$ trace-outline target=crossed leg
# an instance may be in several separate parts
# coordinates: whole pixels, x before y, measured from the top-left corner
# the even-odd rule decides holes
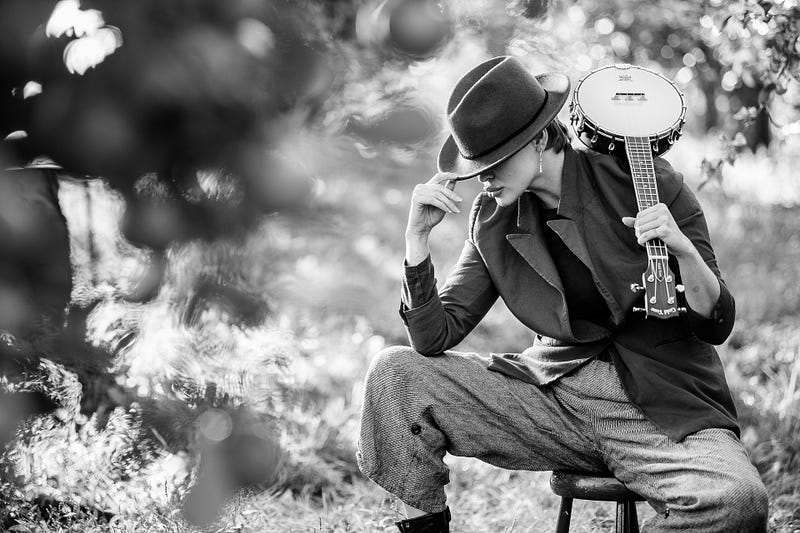
[[[597,449],[613,474],[629,488],[646,498],[657,513],[642,529],[648,532],[686,531],[701,532],[766,532],[768,504],[766,490],[740,441],[731,430],[718,428],[707,429],[689,435],[677,443],[665,435],[628,400],[611,363],[597,361],[592,369],[595,397],[587,410],[583,378],[580,373],[562,378],[556,396],[566,405],[576,405],[575,416],[581,420],[580,425],[592,433]]]
[[[444,485],[449,482],[449,470],[443,460],[446,452],[458,456],[475,457],[494,465],[509,469],[542,471],[563,468],[601,472],[606,470],[599,456],[593,452],[591,442],[562,412],[551,390],[538,388],[487,369],[487,360],[477,355],[451,352],[435,357],[425,357],[407,347],[386,348],[375,357],[367,374],[357,461],[363,473],[408,505],[429,513],[442,511],[445,507]]]
[[[766,491],[739,440],[729,430],[713,429],[697,432],[677,444],[661,432],[628,401],[611,363],[594,360],[550,386],[537,387],[486,369],[487,360],[475,354],[451,352],[435,357],[424,357],[407,347],[386,348],[374,359],[366,379],[358,457],[362,472],[408,505],[425,512],[438,512],[446,508],[444,486],[449,482],[449,470],[443,460],[446,453],[477,458],[502,468],[534,471],[563,469],[602,473],[609,470],[628,487],[645,497],[659,514],[643,528],[650,531],[765,531],[766,518]]]

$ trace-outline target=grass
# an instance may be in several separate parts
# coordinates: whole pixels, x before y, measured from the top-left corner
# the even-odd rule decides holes
[[[196,448],[177,454],[156,450],[138,468],[123,459],[132,455],[139,418],[121,410],[113,411],[106,429],[95,429],[91,420],[79,418],[74,400],[65,425],[51,418],[36,423],[32,439],[20,441],[12,453],[23,490],[5,495],[7,509],[17,506],[17,531],[222,532],[393,532],[399,503],[356,472],[354,453],[362,378],[371,356],[385,345],[407,342],[396,310],[406,209],[412,187],[432,166],[431,160],[361,159],[346,145],[301,138],[296,143],[298,152],[318,154],[305,162],[325,180],[312,213],[269,218],[259,231],[241,240],[173,248],[166,284],[152,303],[132,305],[110,298],[94,315],[92,335],[103,342],[119,338],[126,328],[136,327],[139,339],[116,360],[124,384],[146,395],[167,394],[178,380],[202,385],[211,382],[237,401],[271,413],[281,421],[281,441],[285,454],[278,490],[239,492],[229,499],[215,524],[195,529],[182,519],[181,502],[197,472]],[[744,441],[771,494],[770,532],[795,533],[800,529],[800,338],[795,325],[800,317],[800,249],[796,230],[800,225],[799,207],[749,203],[735,188],[723,194],[712,185],[700,193],[723,274],[737,299],[739,319],[733,335],[720,351],[732,386],[739,401]],[[552,530],[559,500],[549,491],[547,473],[507,472],[473,460],[450,458],[452,483],[447,487],[456,532],[530,532]],[[72,231],[77,299],[128,290],[143,255],[121,244],[115,229],[119,208],[112,198],[98,192],[94,221],[84,219],[83,190],[61,190]],[[260,295],[271,310],[268,320],[256,326],[237,327],[224,312],[206,311],[192,327],[179,320],[196,280],[209,278],[238,282],[237,288]],[[483,352],[522,350],[530,341],[530,334],[499,304],[459,349]],[[464,240],[468,208],[446,219],[431,244],[439,278],[452,266]],[[613,531],[614,506],[606,503],[575,502],[573,532]],[[698,143],[676,155],[695,187],[700,177],[691,171],[709,146]],[[68,505],[49,520],[30,501],[43,492]],[[100,255],[98,264],[89,264],[85,251],[88,225],[94,227]],[[80,514],[78,503],[117,513],[110,523]],[[767,154],[744,159],[745,168],[772,172]],[[457,190],[467,200],[477,192],[476,183],[464,182]],[[639,504],[640,518],[653,513],[647,505]],[[372,176],[377,164],[383,175]]]

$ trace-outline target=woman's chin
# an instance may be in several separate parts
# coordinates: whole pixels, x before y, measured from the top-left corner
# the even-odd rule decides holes
[[[493,196],[493,198],[499,207],[507,207],[513,203],[513,199],[509,199],[509,196],[506,194],[499,194],[501,195]]]

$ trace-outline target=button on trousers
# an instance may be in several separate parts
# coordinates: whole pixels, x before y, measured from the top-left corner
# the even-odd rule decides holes
[[[443,459],[446,454],[476,458],[501,468],[532,471],[571,470],[601,473],[610,471],[630,489],[642,495],[658,513],[642,527],[642,531],[766,532],[768,502],[765,488],[736,434],[726,429],[705,429],[676,442],[667,437],[627,399],[612,362],[594,359],[550,385],[538,387],[486,369],[487,359],[475,354],[450,351],[435,357],[424,357],[408,347],[390,347],[376,355],[366,377],[357,460],[362,473],[407,504],[430,513],[446,508],[444,486],[449,482],[449,470]]]

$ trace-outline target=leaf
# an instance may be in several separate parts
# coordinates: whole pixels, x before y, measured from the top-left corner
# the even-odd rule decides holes
[[[723,177],[722,172],[722,168],[724,161],[721,159],[708,160],[710,159],[703,158],[701,162],[701,176],[705,178],[698,187],[698,191],[705,187],[709,182],[715,181],[721,185]]]
[[[759,91],[758,98],[758,106],[765,106],[769,101],[771,94],[775,91],[776,85],[775,83],[768,83]]]
[[[747,141],[745,137],[742,132],[737,132],[731,144],[736,147],[740,147],[745,146],[747,145]]]
[[[757,114],[757,109],[752,106],[742,106],[733,116],[734,120],[741,121],[747,119],[753,119]]]
[[[150,301],[158,295],[167,267],[167,261],[165,255],[157,252],[152,255],[148,263],[144,272],[138,280],[131,292],[123,296],[126,301],[134,303],[142,303]]]
[[[774,3],[772,1],[768,0],[758,0],[758,4],[763,10],[765,14],[765,16],[769,16],[769,11],[774,7]]]

